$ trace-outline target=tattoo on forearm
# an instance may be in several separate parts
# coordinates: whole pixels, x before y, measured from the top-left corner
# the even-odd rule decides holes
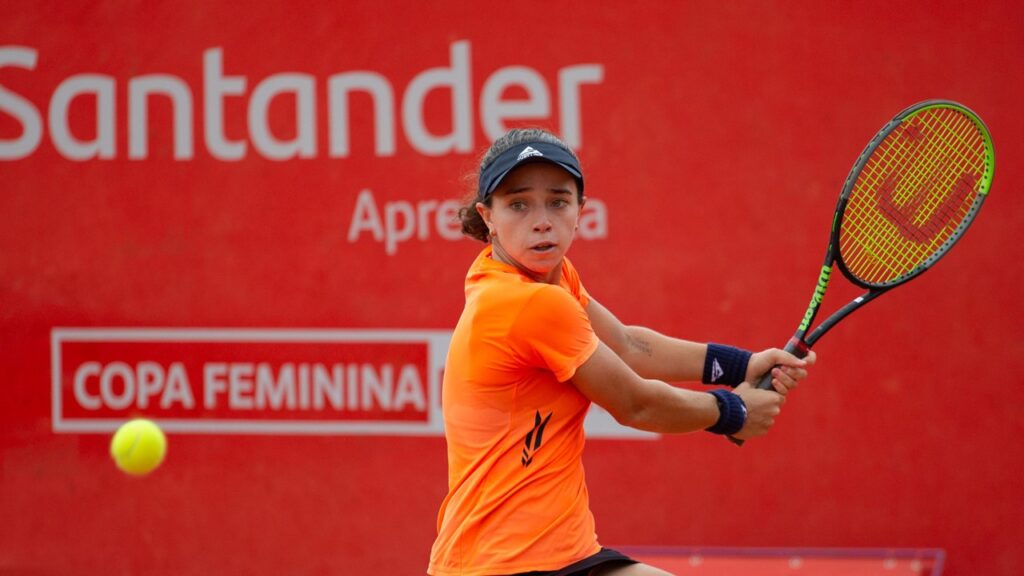
[[[648,356],[653,356],[653,349],[650,343],[646,340],[630,335],[628,338],[629,344],[631,348],[640,352]]]

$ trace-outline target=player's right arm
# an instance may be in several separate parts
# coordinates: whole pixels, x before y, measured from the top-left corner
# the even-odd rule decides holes
[[[717,401],[712,394],[674,387],[662,381],[642,378],[635,372],[606,344],[600,342],[589,358],[579,366],[571,380],[580,392],[610,413],[620,424],[642,430],[660,433],[683,433],[703,430],[714,425],[720,416]],[[747,409],[747,418],[743,429],[733,436],[743,439],[764,435],[773,424],[775,417],[779,414],[784,397],[774,392],[753,389],[746,383],[733,390],[743,399]]]

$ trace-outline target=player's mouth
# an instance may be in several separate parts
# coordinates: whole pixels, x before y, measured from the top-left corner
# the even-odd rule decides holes
[[[537,253],[543,254],[552,252],[557,248],[557,244],[553,242],[547,241],[542,241],[544,242],[539,242],[530,246],[530,251]]]

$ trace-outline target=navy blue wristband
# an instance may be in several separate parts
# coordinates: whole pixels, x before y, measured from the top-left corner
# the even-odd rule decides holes
[[[708,343],[702,379],[704,384],[723,384],[731,386],[736,386],[744,381],[752,352],[743,349],[712,343]]]
[[[716,398],[720,414],[717,422],[706,430],[711,433],[725,435],[732,435],[740,431],[746,422],[747,412],[745,404],[739,395],[723,389],[708,392]]]

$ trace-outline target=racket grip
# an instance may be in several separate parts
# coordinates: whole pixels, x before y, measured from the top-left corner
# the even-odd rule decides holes
[[[772,372],[773,369],[761,376],[756,382],[754,387],[758,389],[765,390],[774,390],[774,389],[771,383],[772,379]]]
[[[807,356],[810,348],[800,340],[794,337],[790,339],[784,348],[784,351],[788,352],[801,359]],[[772,373],[773,368],[759,378],[756,382],[754,387],[763,390],[774,390],[772,383]],[[728,435],[728,439],[734,444],[741,448],[745,441]]]
[[[795,356],[800,359],[806,357],[810,349],[806,344],[794,337],[789,340],[783,350]],[[758,379],[755,384],[754,388],[765,390],[775,390],[771,383],[772,379],[771,373],[773,369],[780,366],[778,364]]]

